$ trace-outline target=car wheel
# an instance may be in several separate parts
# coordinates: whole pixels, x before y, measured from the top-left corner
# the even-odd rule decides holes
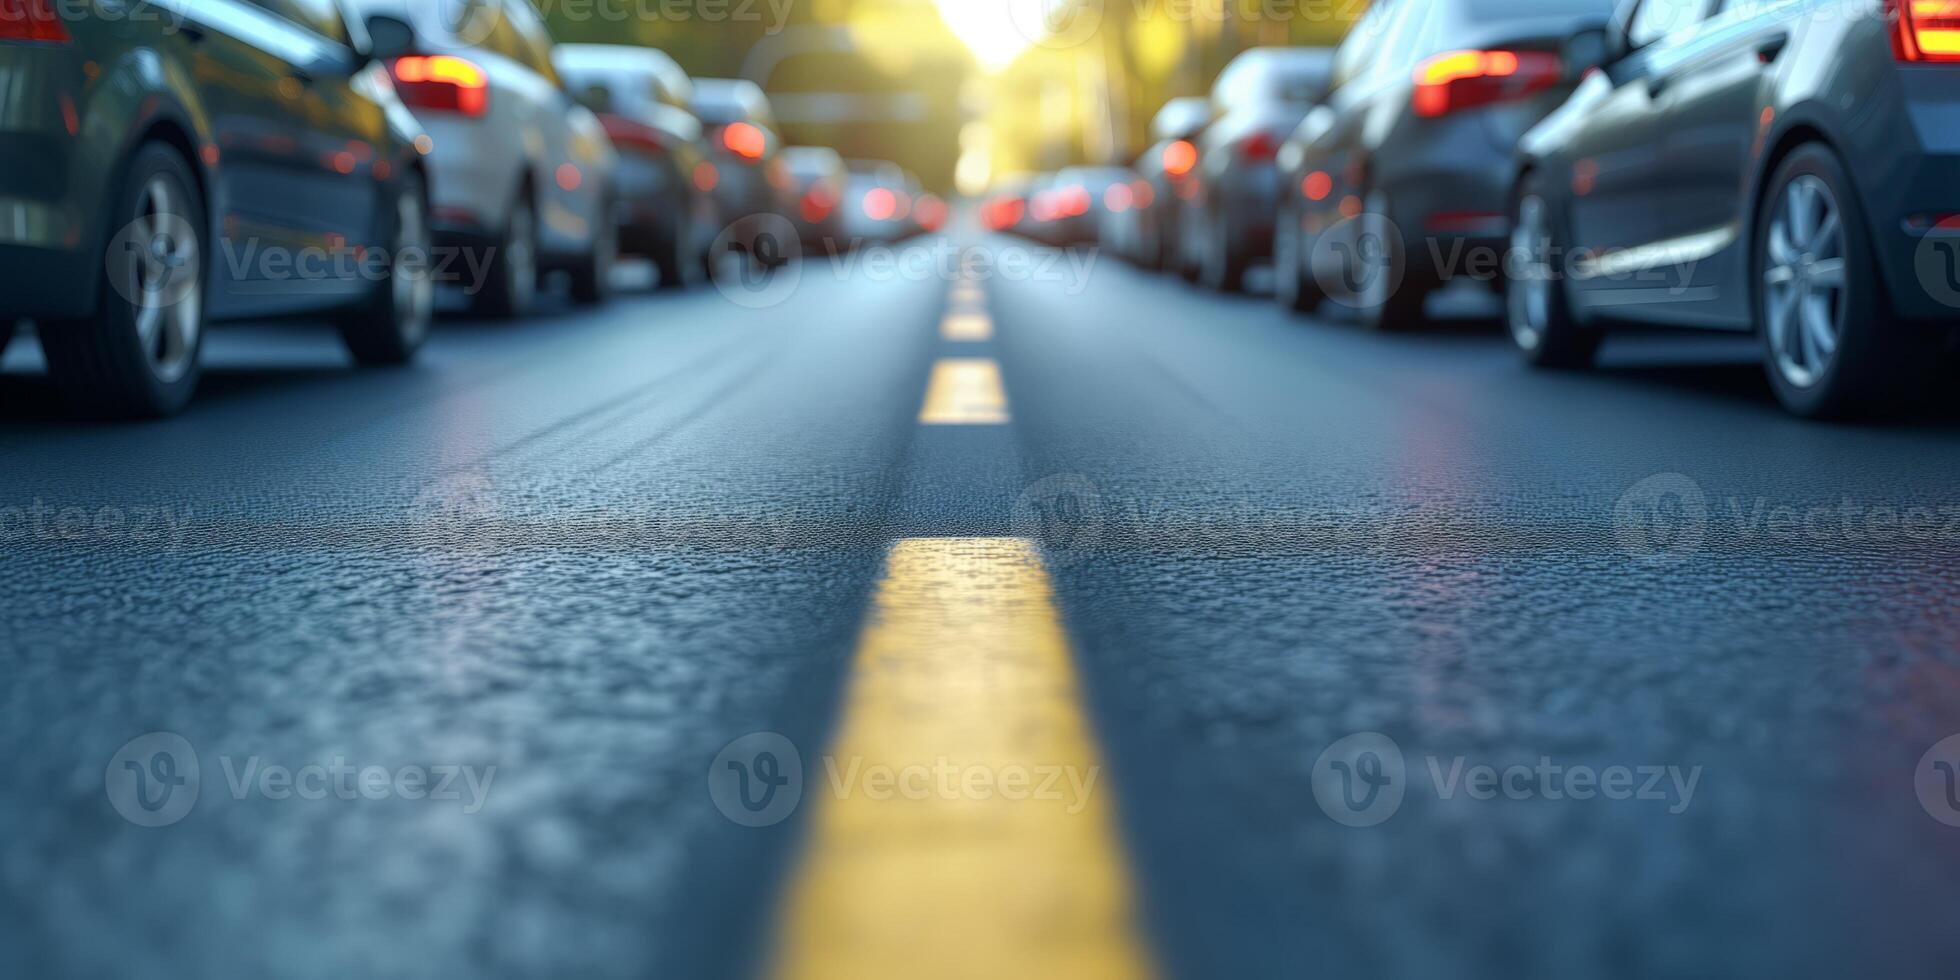
[[[619,228],[613,217],[611,204],[604,204],[600,209],[600,221],[589,254],[572,269],[571,282],[572,299],[578,305],[589,306],[603,304],[610,296],[612,275],[617,262]]]
[[[1292,311],[1309,313],[1314,311],[1323,297],[1317,280],[1307,273],[1304,266],[1305,250],[1303,246],[1304,234],[1301,229],[1301,215],[1296,209],[1284,208],[1280,213],[1275,238],[1275,297],[1281,306]]]
[[[1420,325],[1431,286],[1412,269],[1400,231],[1389,217],[1389,200],[1383,192],[1375,191],[1367,196],[1363,211],[1350,226],[1354,235],[1356,288],[1354,302],[1362,323],[1370,329],[1381,331],[1403,330]]]
[[[85,319],[40,321],[40,336],[51,376],[72,404],[91,414],[127,418],[164,417],[178,412],[189,402],[201,375],[201,352],[206,322],[206,209],[188,163],[173,148],[153,142],[136,151],[111,210],[112,234],[106,253],[97,315]]]
[[[1764,344],[1766,369],[1779,400],[1791,413],[1808,418],[1846,418],[1888,409],[1918,390],[1925,380],[1923,371],[1935,361],[1931,332],[1893,319],[1886,304],[1862,210],[1836,154],[1819,143],[1798,146],[1781,164],[1767,186],[1755,220],[1754,258],[1756,318]]]
[[[675,218],[672,239],[655,254],[654,261],[658,271],[657,289],[672,290],[686,288],[696,276],[696,264],[692,254],[694,239],[694,231],[690,218],[684,213]]]
[[[1235,293],[1243,290],[1247,262],[1237,241],[1228,212],[1222,209],[1214,212],[1208,224],[1201,274],[1204,285],[1218,292]]]
[[[430,266],[431,238],[424,185],[418,174],[405,175],[383,225],[388,231],[390,244],[388,277],[376,285],[368,302],[341,317],[339,326],[343,341],[357,363],[364,365],[398,365],[410,362],[429,336],[433,317],[435,286]]]
[[[474,308],[478,314],[498,318],[515,318],[528,314],[535,302],[539,280],[535,211],[527,193],[522,193],[511,205],[504,232],[491,260],[491,271],[484,289],[475,297]]]
[[[1593,363],[1604,334],[1581,326],[1572,315],[1557,261],[1563,253],[1557,233],[1558,222],[1551,204],[1542,192],[1541,180],[1536,174],[1526,177],[1514,199],[1510,251],[1505,264],[1504,293],[1506,321],[1511,336],[1528,363],[1541,367],[1586,367]]]
[[[1208,223],[1208,214],[1198,205],[1185,205],[1179,223],[1180,230],[1175,249],[1174,261],[1175,269],[1179,276],[1189,282],[1198,283],[1201,273],[1201,240]]]

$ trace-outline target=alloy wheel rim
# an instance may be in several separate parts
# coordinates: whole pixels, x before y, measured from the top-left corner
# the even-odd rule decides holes
[[[1520,200],[1519,213],[1512,234],[1512,261],[1520,263],[1509,296],[1509,320],[1515,341],[1525,350],[1535,350],[1541,343],[1550,318],[1551,290],[1553,286],[1550,263],[1550,230],[1544,200],[1534,194]]]
[[[1778,195],[1763,252],[1762,282],[1768,343],[1779,375],[1793,387],[1808,388],[1818,383],[1831,367],[1842,340],[1843,303],[1846,283],[1845,242],[1840,209],[1827,183],[1813,174],[1803,174],[1788,183]]]
[[[433,317],[434,283],[427,262],[427,229],[420,200],[412,194],[404,195],[398,205],[396,246],[391,270],[393,297],[403,338],[412,343],[417,342],[427,333]],[[419,270],[414,254],[418,249],[424,252]]]
[[[202,325],[202,255],[195,227],[182,210],[183,196],[163,174],[150,177],[139,197],[139,212],[130,235],[138,253],[133,264],[136,335],[147,365],[155,377],[166,384],[180,380],[189,370],[195,358]]]

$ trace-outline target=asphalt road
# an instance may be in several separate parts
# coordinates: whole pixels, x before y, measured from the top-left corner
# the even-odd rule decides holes
[[[1867,428],[1809,425],[1781,415],[1746,350],[1725,342],[1627,340],[1593,376],[1527,372],[1487,321],[1455,319],[1404,337],[1282,314],[1263,298],[1213,296],[1100,259],[1085,267],[1032,254],[980,282],[990,337],[942,337],[951,284],[929,268],[807,262],[782,302],[753,309],[714,291],[645,295],[511,325],[449,320],[415,369],[358,373],[320,329],[234,326],[213,335],[206,387],[183,418],[133,427],[68,421],[26,343],[9,350],[0,388],[0,743],[12,764],[0,813],[0,973],[13,976],[741,976],[767,970],[820,804],[758,829],[726,817],[702,778],[731,739],[771,731],[814,760],[853,721],[855,658],[894,541],[958,538],[1033,541],[1059,611],[1145,956],[1165,976],[1950,976],[1959,951],[1960,806],[1946,807],[1935,763],[1959,760],[1960,689],[1960,412]],[[195,807],[160,828],[109,795],[132,737],[180,735],[202,766]],[[454,797],[289,797],[251,773],[338,766],[461,772]],[[949,357],[997,364],[1007,413],[989,424],[921,425],[934,367]],[[134,757],[145,779],[177,780],[146,742]],[[1023,253],[1008,239],[973,239],[990,260]],[[1361,795],[1389,764],[1394,800]],[[909,963],[901,976],[958,974]]]

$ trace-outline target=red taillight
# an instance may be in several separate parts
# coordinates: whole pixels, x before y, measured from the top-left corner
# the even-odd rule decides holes
[[[471,117],[480,117],[487,112],[489,98],[488,77],[481,67],[467,59],[445,56],[408,56],[397,59],[392,66],[394,81],[404,103],[414,108],[454,112]]]
[[[1128,211],[1134,202],[1134,190],[1126,183],[1117,183],[1108,187],[1103,196],[1105,208],[1110,212],[1119,214]]]
[[[1154,202],[1155,194],[1154,187],[1147,181],[1140,179],[1132,183],[1132,196],[1135,208],[1142,209],[1150,208]]]
[[[1260,162],[1273,160],[1277,155],[1279,147],[1279,139],[1271,133],[1262,131],[1253,133],[1239,144],[1238,151],[1241,158],[1248,161]]]
[[[1166,173],[1173,177],[1181,177],[1191,172],[1198,162],[1198,151],[1194,143],[1186,140],[1178,140],[1166,147],[1163,154],[1163,165]]]
[[[1547,52],[1479,51],[1470,50],[1449,52],[1428,59],[1415,68],[1413,106],[1419,116],[1435,117],[1474,107],[1524,98],[1556,85],[1563,75],[1558,55]]]
[[[806,222],[814,223],[822,221],[830,215],[838,202],[837,195],[827,186],[820,182],[815,184],[802,196],[799,207],[800,213]]]
[[[1902,61],[1927,62],[1960,62],[1960,0],[1888,0],[1888,16],[1893,23],[1892,38],[1895,55]]]
[[[871,220],[881,222],[895,219],[898,212],[898,196],[888,188],[878,187],[869,191],[864,195],[861,206],[865,216]]]
[[[720,142],[728,151],[749,162],[755,162],[761,160],[767,149],[767,136],[757,127],[743,121],[726,125],[720,132]]]
[[[1000,231],[1013,227],[1021,221],[1026,211],[1026,202],[1022,197],[1009,195],[998,198],[988,203],[984,210],[984,220],[990,229]]]
[[[927,232],[936,232],[943,228],[950,214],[950,210],[947,204],[935,195],[928,194],[920,198],[914,209],[915,218],[920,227]]]
[[[660,155],[668,152],[663,135],[659,130],[617,115],[605,114],[599,117],[610,139],[618,148],[635,150]]]
[[[1328,197],[1333,188],[1333,183],[1330,173],[1316,170],[1306,175],[1302,180],[1301,191],[1303,195],[1307,200],[1316,202],[1321,201]]]
[[[71,43],[72,39],[66,27],[53,8],[53,0],[0,0],[0,41],[10,41],[61,44]]]

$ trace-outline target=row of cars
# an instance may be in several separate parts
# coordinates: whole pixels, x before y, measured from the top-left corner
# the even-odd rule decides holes
[[[556,44],[530,0],[485,0],[456,6],[413,0],[148,0],[87,6],[48,0],[0,0],[0,353],[22,323],[33,323],[52,377],[76,405],[97,415],[166,416],[185,406],[199,382],[206,327],[219,318],[332,317],[355,361],[366,365],[407,363],[429,336],[438,286],[461,287],[476,314],[515,318],[530,311],[547,277],[565,276],[574,303],[603,303],[621,253],[651,257],[664,285],[684,285],[727,270],[727,260],[770,261],[794,248],[753,215],[791,222],[814,241],[840,233],[847,195],[905,199],[865,234],[919,219],[917,184],[869,165],[851,169],[829,151],[785,149],[761,88],[746,80],[691,79],[666,55],[644,48]]]
[[[989,225],[1061,244],[1095,241],[1147,267],[1174,271],[1223,291],[1241,288],[1250,264],[1271,259],[1278,302],[1303,312],[1333,298],[1381,330],[1419,322],[1428,296],[1454,282],[1481,283],[1501,294],[1510,336],[1529,364],[1567,369],[1591,365],[1605,335],[1626,328],[1686,327],[1757,335],[1774,393],[1792,414],[1817,418],[1865,415],[1893,407],[1934,382],[1960,309],[1960,0],[1412,0],[1376,0],[1337,50],[1255,49],[1223,73],[1212,98],[1167,104],[1152,129],[1157,142],[1127,171],[1078,170],[994,197],[982,212]],[[1063,197],[1086,213],[1069,224],[1045,219]]]

